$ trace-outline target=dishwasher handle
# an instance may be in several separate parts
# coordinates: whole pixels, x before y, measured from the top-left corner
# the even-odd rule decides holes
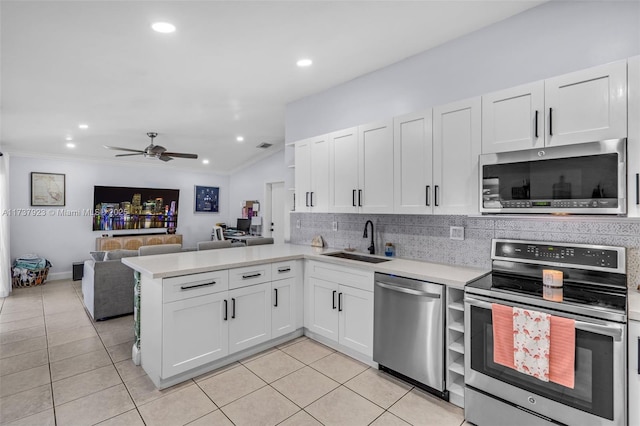
[[[421,291],[399,286],[394,284],[387,283],[379,281],[376,281],[375,284],[376,285],[386,289],[403,293],[415,295],[435,299],[440,299],[441,295],[440,294]]]

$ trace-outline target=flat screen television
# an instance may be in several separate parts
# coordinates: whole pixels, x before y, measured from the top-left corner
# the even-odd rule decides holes
[[[101,186],[94,186],[94,204],[93,231],[116,230],[131,230],[161,228],[177,228],[178,213],[179,189],[171,189],[102,186]]]

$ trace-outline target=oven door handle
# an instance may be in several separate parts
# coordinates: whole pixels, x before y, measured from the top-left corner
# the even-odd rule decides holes
[[[442,296],[439,294],[433,293],[416,290],[398,286],[393,284],[383,283],[385,282],[376,281],[375,284],[381,287],[394,291],[425,297],[436,299],[438,299]]]
[[[622,325],[603,325],[594,323],[590,323],[578,320],[575,320],[575,328],[580,330],[602,335],[610,336],[616,341],[621,341],[622,339],[624,328]],[[492,303],[468,297],[464,297],[464,302],[468,303],[473,306],[491,310],[492,308]]]

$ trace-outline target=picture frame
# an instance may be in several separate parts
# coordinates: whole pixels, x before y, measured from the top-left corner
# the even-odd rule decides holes
[[[219,187],[201,186],[197,185],[195,186],[194,207],[194,211],[197,213],[219,213]]]
[[[31,172],[31,206],[66,206],[66,175],[64,174],[36,172]]]

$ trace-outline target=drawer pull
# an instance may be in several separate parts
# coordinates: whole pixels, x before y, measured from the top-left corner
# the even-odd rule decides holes
[[[285,267],[281,268],[278,268],[278,273],[283,273],[290,272],[291,270],[291,268],[289,267]]]
[[[216,283],[215,281],[211,281],[213,282],[199,284],[187,286],[180,286],[181,290],[186,290],[203,287],[208,286],[215,285]]]
[[[263,274],[261,273],[254,273],[256,274],[244,275],[241,277],[244,279],[248,279],[260,277]]]

